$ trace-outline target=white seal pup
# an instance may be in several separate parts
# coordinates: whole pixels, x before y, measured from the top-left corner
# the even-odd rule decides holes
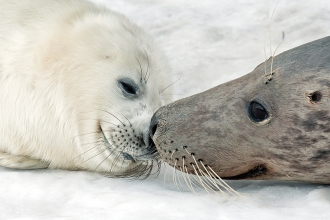
[[[150,138],[148,129],[151,116],[161,105],[166,104],[160,93],[168,84],[168,67],[161,52],[155,47],[152,39],[139,28],[122,15],[82,0],[0,0],[0,104],[0,166],[21,169],[52,168],[87,170],[106,173],[110,176],[139,176],[150,172],[157,152]]]

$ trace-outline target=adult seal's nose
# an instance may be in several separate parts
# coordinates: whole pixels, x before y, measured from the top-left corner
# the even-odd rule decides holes
[[[151,139],[156,132],[158,124],[158,119],[156,115],[157,114],[154,114],[151,120],[149,130]]]

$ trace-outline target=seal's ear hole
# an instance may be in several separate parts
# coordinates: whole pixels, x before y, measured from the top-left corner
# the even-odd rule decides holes
[[[250,117],[253,121],[258,122],[260,122],[268,118],[269,116],[269,115],[266,109],[259,103],[255,101],[252,101],[249,105],[249,111]]]
[[[322,96],[321,92],[317,91],[310,93],[308,95],[309,100],[312,102],[317,102],[321,100]]]

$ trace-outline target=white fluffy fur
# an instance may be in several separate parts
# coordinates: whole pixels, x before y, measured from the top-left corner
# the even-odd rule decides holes
[[[110,143],[116,145],[109,139],[116,124],[122,127],[120,120],[128,126],[128,119],[132,124],[131,133],[142,134],[149,126],[151,116],[163,103],[159,92],[168,85],[168,69],[161,54],[153,44],[151,39],[138,27],[129,22],[124,16],[81,0],[0,0],[0,145],[0,165],[17,168],[36,168],[45,167],[54,168],[94,170],[119,174],[135,167],[138,163],[123,159],[117,155],[122,148],[115,149],[115,153],[111,152],[112,148],[107,147],[100,132],[101,127]],[[140,89],[138,97],[133,99],[126,98],[118,86],[117,80],[124,77],[134,80]],[[139,80],[149,74],[148,82]],[[21,166],[16,164],[21,161]]]

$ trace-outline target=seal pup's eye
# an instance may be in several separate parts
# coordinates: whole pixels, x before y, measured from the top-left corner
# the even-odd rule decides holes
[[[138,96],[139,88],[136,83],[132,80],[128,78],[124,78],[119,80],[118,81],[118,85],[119,87],[122,91],[124,96],[127,97],[135,97],[137,94]]]
[[[265,108],[259,103],[255,101],[252,101],[249,106],[249,112],[251,119],[257,122],[260,122],[268,118],[269,116],[269,115]]]

